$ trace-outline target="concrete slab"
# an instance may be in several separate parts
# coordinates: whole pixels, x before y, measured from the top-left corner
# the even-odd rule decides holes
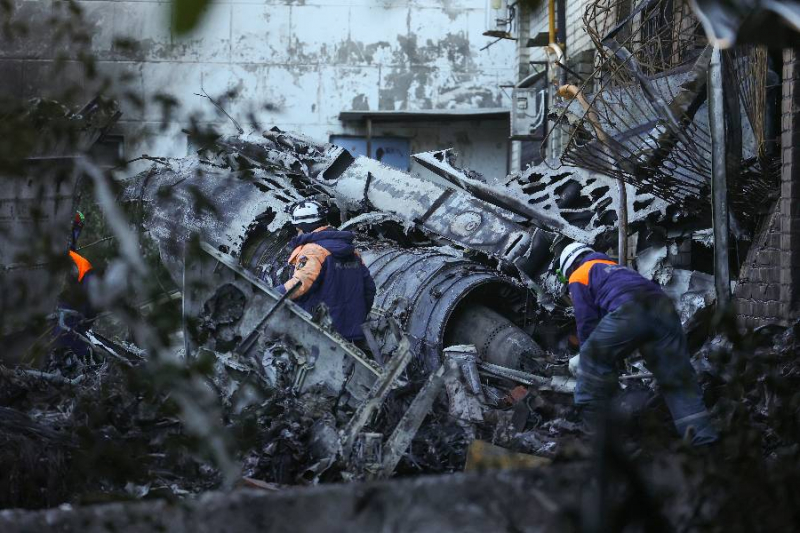
[[[405,60],[401,48],[401,38],[406,38],[408,33],[406,22],[409,16],[409,7],[398,5],[373,5],[350,9],[350,30],[349,34],[350,46],[343,57],[339,57],[340,61],[350,64],[372,64],[392,66],[402,64]]]
[[[473,60],[478,69],[482,70],[489,69],[503,69],[513,73],[516,62],[516,41],[508,40],[500,40],[485,50],[480,50],[496,40],[496,38],[483,36],[483,32],[487,30],[486,11],[482,9],[470,9],[467,13],[468,20],[467,29],[467,35]]]
[[[194,98],[193,94],[200,91],[202,85],[201,70],[201,65],[194,63],[160,62],[147,62],[142,65],[142,72],[145,101],[147,106],[145,110],[144,120],[157,121],[164,119],[162,108],[158,103],[156,96],[161,95],[169,95],[188,107]]]
[[[64,101],[69,96],[69,101],[88,101],[93,96],[91,91],[87,89],[86,71],[83,63],[79,61],[30,60],[25,62],[23,72],[24,88],[23,92],[25,98],[43,97]]]
[[[467,11],[446,10],[440,8],[423,8],[411,9],[408,23],[410,41],[407,47],[406,51],[410,65],[423,65],[462,70],[474,68],[469,41],[467,37],[468,23]]]
[[[248,98],[259,103],[259,107],[267,106],[261,117],[265,123],[270,125],[277,124],[282,126],[288,123],[302,125],[319,123],[319,101],[321,88],[320,71],[317,66],[287,66],[278,65],[256,68],[257,82],[254,86],[245,87],[241,97],[245,102]],[[300,126],[299,132],[304,128]]]
[[[96,1],[91,2],[79,2],[80,7],[83,11],[83,15],[88,25],[88,35],[91,40],[91,49],[96,55],[98,59],[103,59],[112,57],[113,53],[113,44],[115,37],[119,36],[118,30],[114,24],[116,2]]]
[[[379,109],[395,110],[412,109],[432,109],[436,87],[431,83],[436,69],[425,66],[409,67],[398,67],[382,68],[379,95]]]
[[[580,495],[579,484],[583,478],[572,465],[557,468],[546,467],[542,469],[445,475],[378,482],[287,489],[278,493],[243,490],[229,494],[207,493],[196,499],[173,504],[163,501],[124,503],[33,512],[19,511],[0,511],[0,529],[7,533],[66,531],[133,533],[159,531],[203,533],[225,531],[318,532],[323,531],[331,533],[358,531],[413,532],[417,533],[509,531],[529,532],[565,530],[567,517],[560,511],[566,505],[575,505]]]
[[[97,63],[99,73],[111,80],[113,91],[121,96],[117,101],[123,114],[123,119],[128,121],[133,120],[141,120],[145,119],[144,99],[144,91],[143,64],[139,62],[103,61]]]

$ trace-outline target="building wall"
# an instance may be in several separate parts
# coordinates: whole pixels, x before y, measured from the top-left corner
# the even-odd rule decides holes
[[[782,101],[781,140],[782,160],[780,208],[781,212],[780,227],[781,234],[780,243],[780,284],[781,288],[780,315],[784,321],[791,321],[796,319],[800,313],[800,234],[800,158],[797,151],[800,146],[800,49],[785,49],[784,56]]]
[[[151,104],[157,95],[170,94],[180,105],[183,114],[202,109],[207,120],[226,122],[206,99],[194,95],[204,90],[216,98],[229,90],[237,94],[223,106],[244,126],[251,112],[263,128],[275,125],[323,140],[334,134],[365,134],[363,126],[341,124],[337,115],[344,110],[387,110],[509,107],[510,102],[499,86],[515,79],[514,43],[506,40],[480,51],[491,40],[481,34],[486,30],[485,0],[215,0],[198,31],[184,38],[170,32],[171,2],[78,0],[89,26],[88,34],[99,71],[128,78],[122,85],[134,98],[124,103],[119,132],[126,136],[125,155],[185,156],[188,143],[180,131],[187,121],[174,120],[164,124],[161,106]],[[57,91],[59,77],[84,75],[80,62],[66,60],[64,70],[55,75],[58,56],[75,59],[73,50],[48,43],[49,31],[41,28],[26,41],[0,49],[0,73],[5,73],[1,91],[27,98]],[[504,173],[508,149],[495,147],[507,134],[507,125],[493,123],[474,128],[475,124],[449,127],[442,135],[432,135],[428,129],[404,128],[404,134],[412,136],[412,144],[422,149],[446,148],[428,142],[454,140],[456,149],[486,173]],[[18,19],[39,24],[54,11],[55,1],[17,0]],[[139,45],[135,51],[124,45],[126,37]],[[144,107],[130,103],[137,99],[150,104]]]
[[[755,328],[779,320],[781,291],[780,280],[780,252],[781,240],[780,225],[781,219],[780,206],[776,205],[764,221],[742,267],[733,297],[733,303],[740,325],[747,328]]]
[[[542,69],[542,65],[531,66],[530,61],[545,61],[550,59],[542,47],[525,47],[529,38],[534,38],[540,33],[549,33],[549,19],[548,4],[547,0],[541,0],[529,9],[525,3],[522,8],[521,19],[517,26],[517,52],[516,57],[519,76],[518,81],[533,73]],[[571,68],[584,75],[592,71],[581,65],[576,64],[574,60],[584,61],[586,51],[594,51],[594,46],[585,28],[583,15],[590,0],[567,0],[566,4],[567,38],[567,58]],[[512,141],[510,162],[511,170],[516,171],[523,170],[522,156],[523,150],[521,141]]]
[[[800,284],[800,166],[796,150],[800,143],[800,49],[786,49],[784,55],[781,119],[781,195],[748,256],[735,293],[734,304],[741,326],[754,327],[770,323],[787,325],[800,316],[800,292],[798,288]]]
[[[585,50],[593,50],[594,46],[585,28],[583,21],[583,15],[590,0],[566,0],[567,38],[567,56],[574,56]],[[532,38],[541,33],[547,33],[549,28],[548,1],[542,1],[529,13],[528,36]],[[530,51],[530,61],[543,61],[548,58],[543,48],[533,47]],[[519,45],[523,47],[527,39],[518,41]]]
[[[458,157],[458,165],[478,171],[489,179],[505,178],[509,169],[509,124],[507,120],[465,121],[452,121],[440,120],[433,122],[416,123],[412,126],[395,123],[384,123],[373,124],[373,136],[401,137],[410,137],[410,148],[412,154],[439,148],[455,147]],[[414,173],[427,173],[433,175],[412,160],[410,171]]]

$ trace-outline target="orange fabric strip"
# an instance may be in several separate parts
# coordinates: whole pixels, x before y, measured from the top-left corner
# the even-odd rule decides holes
[[[320,273],[324,262],[330,254],[328,250],[314,243],[310,243],[296,248],[291,255],[289,263],[296,267],[292,277],[283,285],[287,291],[297,283],[301,284],[300,288],[293,293],[289,298],[293,300],[298,298],[304,294],[309,290]]]
[[[589,276],[591,268],[596,264],[617,264],[615,261],[605,260],[598,259],[585,262],[577,269],[572,273],[569,279],[569,284],[574,283],[578,283],[589,286]]]
[[[69,254],[78,269],[78,282],[82,282],[85,275],[93,268],[90,262],[82,256],[75,252],[70,249]]]

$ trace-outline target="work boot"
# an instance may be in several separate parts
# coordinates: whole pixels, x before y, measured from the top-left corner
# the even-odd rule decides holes
[[[594,436],[597,432],[599,419],[600,417],[598,411],[595,406],[585,405],[580,408],[579,430],[586,436]]]
[[[703,411],[677,419],[674,423],[680,435],[684,438],[690,441],[693,446],[704,446],[717,442],[719,438],[718,434],[711,421],[710,415],[707,410]]]

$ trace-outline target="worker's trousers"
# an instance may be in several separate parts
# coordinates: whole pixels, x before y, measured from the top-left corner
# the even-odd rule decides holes
[[[705,444],[718,439],[703,401],[696,374],[690,362],[686,339],[680,320],[670,299],[665,296],[650,296],[646,299],[630,301],[605,316],[582,346],[575,392],[575,403],[590,410],[600,408],[607,403],[618,388],[618,363],[638,348],[643,356],[648,369],[652,372],[674,420],[675,425],[680,435],[685,436],[690,427],[694,429],[692,443],[696,445]]]

